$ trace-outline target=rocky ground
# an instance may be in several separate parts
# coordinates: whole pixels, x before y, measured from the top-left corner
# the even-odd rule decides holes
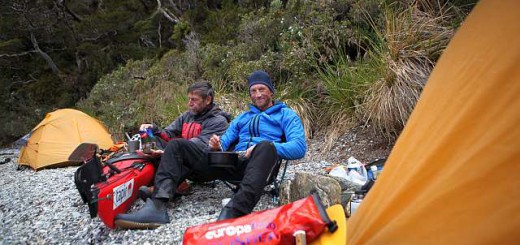
[[[168,211],[172,222],[153,230],[136,230],[108,229],[98,218],[90,219],[88,212],[88,207],[83,204],[73,182],[74,173],[77,167],[71,167],[55,169],[47,169],[36,172],[29,169],[17,170],[17,149],[1,149],[0,154],[0,163],[7,162],[0,165],[0,244],[93,244],[181,244],[184,230],[188,227],[214,221],[220,212],[222,198],[231,197],[232,192],[220,182],[215,186],[208,184],[193,184],[193,194],[182,197],[170,203]],[[292,161],[288,171],[288,178],[294,177],[294,172],[299,171],[318,173],[325,173],[323,168],[336,163],[345,163],[348,157],[353,156],[365,163],[387,157],[392,146],[372,136],[366,128],[356,127],[335,141],[331,149],[327,151],[323,150],[324,141],[322,136],[317,136],[309,141],[309,149],[305,158],[298,161]],[[255,210],[261,210],[275,206],[269,195],[264,195]],[[139,200],[134,205],[131,212],[141,207],[145,203]]]

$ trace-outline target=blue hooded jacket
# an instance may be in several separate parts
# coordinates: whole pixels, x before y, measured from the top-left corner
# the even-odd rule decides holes
[[[221,137],[221,143],[224,150],[229,149],[233,143],[238,142],[233,150],[237,151],[245,151],[251,146],[255,145],[263,141],[269,141],[274,143],[278,154],[281,158],[290,160],[297,159],[304,157],[307,148],[303,126],[299,117],[294,111],[281,102],[276,101],[275,104],[264,111],[261,111],[253,105],[249,104],[250,110],[241,114],[230,123],[229,127]]]

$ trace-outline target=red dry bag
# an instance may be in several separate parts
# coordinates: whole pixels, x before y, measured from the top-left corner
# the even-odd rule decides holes
[[[330,220],[317,193],[314,193],[306,198],[273,209],[252,213],[242,217],[205,224],[188,228],[185,232],[183,240],[183,245],[194,245],[198,244],[213,245],[266,244],[295,244],[295,239],[293,235],[296,231],[305,231],[307,241],[311,241],[319,236],[323,231],[326,226],[330,232],[336,231],[337,227],[336,222]]]
[[[77,188],[84,203],[88,205],[90,214],[92,218],[97,216],[110,228],[115,228],[114,220],[117,214],[124,213],[127,211],[136,199],[139,187],[152,184],[155,168],[151,158],[133,153],[122,153],[114,155],[106,161],[102,161],[97,154],[98,150],[98,146],[94,144],[83,143],[73,152],[69,158],[70,161],[83,162],[83,165],[76,170],[74,177],[74,181]]]

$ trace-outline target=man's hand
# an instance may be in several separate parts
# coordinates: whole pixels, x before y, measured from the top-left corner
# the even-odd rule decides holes
[[[220,137],[214,134],[215,135],[212,135],[209,141],[209,146],[211,151],[213,151],[224,150],[221,147]]]
[[[140,125],[139,131],[146,131],[147,128],[153,128],[153,124],[141,124],[141,127]]]
[[[148,153],[144,153],[142,150],[138,150],[135,152],[139,155],[155,158],[157,157],[161,157],[164,153],[164,151],[162,150],[155,150],[151,149]]]
[[[153,124],[141,124],[140,128],[139,129],[140,132],[147,132],[148,127],[150,129],[151,129],[152,134],[155,135],[160,135],[161,131],[161,130],[157,125]]]
[[[246,150],[245,156],[248,160],[250,157],[251,153],[256,145],[254,145],[250,147]]]

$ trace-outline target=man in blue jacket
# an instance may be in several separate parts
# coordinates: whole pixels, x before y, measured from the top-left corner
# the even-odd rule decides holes
[[[239,160],[238,168],[231,174],[242,178],[238,191],[222,210],[219,216],[219,220],[239,217],[250,213],[260,199],[267,181],[273,172],[279,158],[292,160],[304,157],[307,148],[303,126],[298,115],[283,103],[273,99],[275,91],[269,75],[263,71],[255,71],[247,78],[251,102],[249,106],[250,110],[241,114],[231,122],[229,127],[221,137],[214,135],[208,140],[211,151],[228,150],[235,144],[234,151],[245,151],[244,157]]]

